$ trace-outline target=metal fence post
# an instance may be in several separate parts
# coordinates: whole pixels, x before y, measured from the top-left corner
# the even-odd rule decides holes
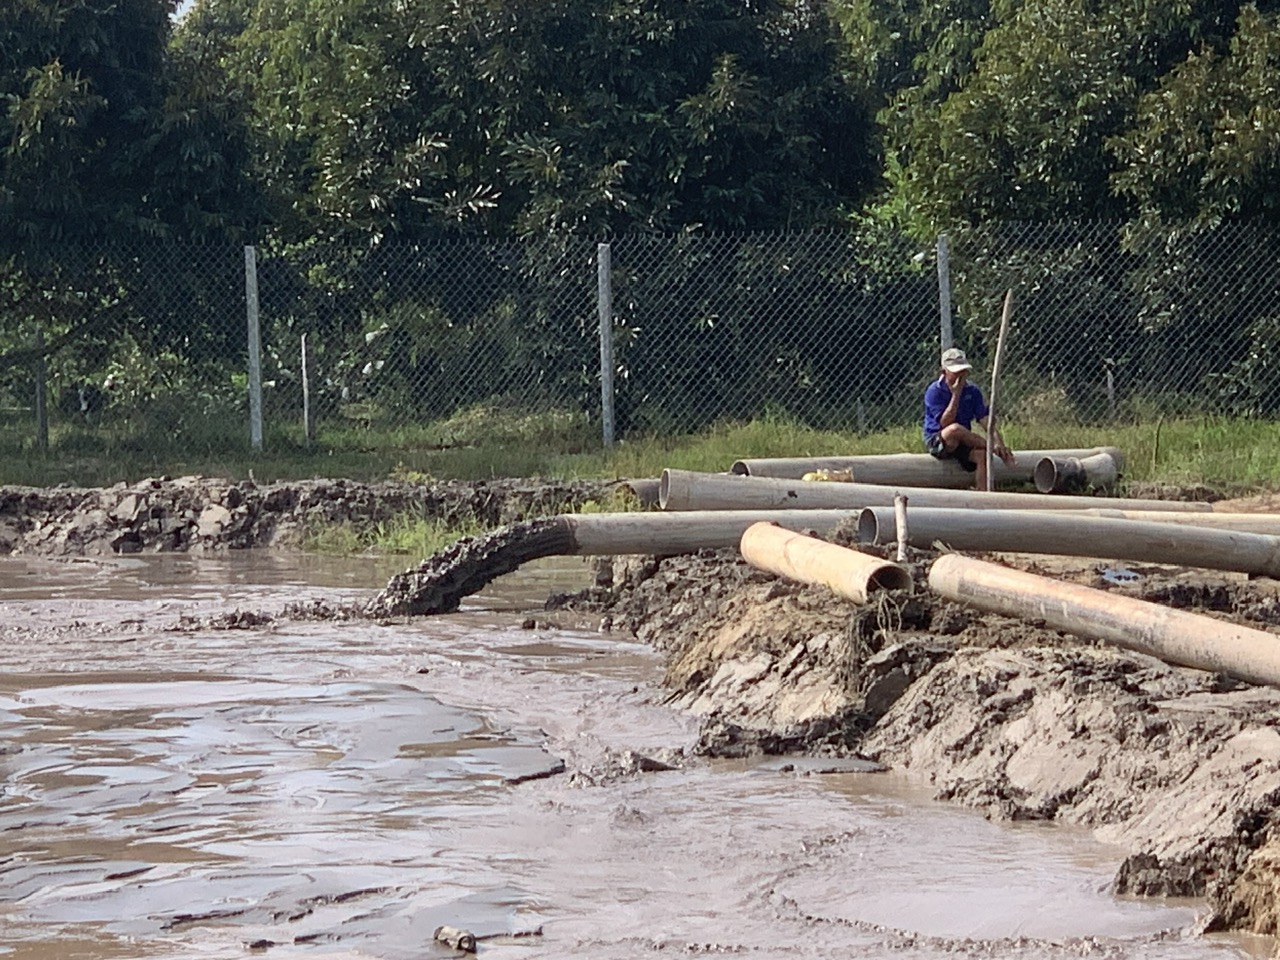
[[[938,236],[936,244],[940,318],[940,350],[946,350],[954,345],[951,305],[951,290],[949,272],[949,248],[947,236],[944,232]]]
[[[36,437],[37,447],[42,451],[47,451],[49,447],[49,427],[47,405],[47,362],[44,351],[45,347],[45,340],[42,327],[37,326],[35,336],[36,355],[35,360],[35,395]]]
[[[303,410],[304,439],[306,446],[310,447],[314,439],[315,423],[312,406],[310,400],[310,369],[307,334],[303,333],[301,337],[301,371]]]
[[[250,435],[252,449],[260,451],[263,446],[261,343],[257,276],[255,247],[249,245],[244,247],[245,265],[245,287],[248,334],[248,360]]]
[[[598,301],[600,356],[601,405],[604,448],[612,448],[615,440],[614,404],[614,384],[613,377],[614,367],[612,337],[613,329],[613,317],[611,279],[611,249],[609,243],[599,243],[597,249]]]

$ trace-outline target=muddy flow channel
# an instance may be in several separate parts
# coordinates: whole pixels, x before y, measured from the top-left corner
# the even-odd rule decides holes
[[[1232,957],[1265,954],[1270,944],[1199,935],[1200,903],[1120,900],[1108,892],[1121,853],[1061,827],[995,824],[970,811],[931,802],[927,789],[903,777],[810,758],[714,762],[692,756],[696,722],[663,704],[662,662],[650,648],[546,621],[540,608],[550,592],[581,587],[591,576],[579,560],[539,562],[490,586],[453,615],[390,624],[233,619],[239,630],[199,626],[232,610],[280,611],[289,603],[360,601],[385,582],[388,570],[369,564],[250,552],[229,559],[176,556],[71,562],[0,560],[0,956],[23,960],[132,957],[377,957],[392,960],[453,955],[431,939],[440,923],[474,931],[484,956],[618,958],[677,952],[819,957]]]

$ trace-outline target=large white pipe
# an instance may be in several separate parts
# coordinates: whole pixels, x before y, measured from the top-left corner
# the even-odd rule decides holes
[[[826,534],[844,520],[857,520],[857,510],[784,510],[768,511],[743,510],[675,513],[566,514],[558,519],[567,525],[571,543],[561,552],[582,555],[606,555],[639,554],[671,555],[739,546],[743,533],[753,524],[766,521],[790,531],[814,531]]]
[[[779,527],[769,522],[756,522],[746,529],[740,540],[740,553],[751,566],[800,582],[825,585],[838,594],[860,604],[866,603],[873,591],[891,589],[910,589],[913,579],[905,568],[876,557]]]
[[[1138,510],[1090,509],[1080,512],[1084,515],[1116,519],[1172,523],[1211,528],[1242,531],[1276,536],[1280,534],[1280,514],[1265,513],[1209,512],[1188,513],[1174,516],[1168,513]]]
[[[1158,510],[1173,512],[1211,510],[1210,504],[1164,501],[919,488],[908,488],[860,483],[813,482],[744,476],[713,475],[666,468],[660,478],[659,504],[666,511],[749,509],[849,509],[893,505],[895,494],[908,493],[912,507],[964,507],[974,509],[1040,509],[1055,510],[1101,508]]]
[[[1092,557],[1190,566],[1280,577],[1280,537],[1170,523],[1017,511],[976,511],[911,507],[908,512],[908,535],[911,546],[928,547],[936,543],[958,550],[1026,553]],[[893,508],[868,507],[859,514],[858,542],[881,545],[897,542],[896,521]]]
[[[1262,631],[1083,586],[1067,583],[954,554],[940,557],[931,568],[928,580],[930,589],[944,597],[993,613],[1041,621],[1051,628],[1088,638],[1103,640],[1176,664],[1227,675],[1252,683],[1280,686],[1280,636]]]
[[[1104,509],[1059,510],[1032,510],[1002,511],[1009,513],[1033,516],[1078,516],[1172,524],[1280,536],[1280,514],[1203,511],[1172,513],[1168,511]],[[938,508],[943,509],[965,509],[961,508]]]
[[[939,460],[928,454],[900,454],[837,456],[813,458],[755,458],[738,460],[731,467],[732,474],[780,479],[799,479],[809,472],[821,470],[850,472],[855,482],[891,485],[970,489],[974,486],[973,474],[963,470],[956,462]],[[1015,451],[1015,463],[1011,466],[998,461],[993,466],[994,481],[998,484],[1030,483],[1037,465],[1044,457],[1082,458],[1103,452],[1110,453],[1122,470],[1123,454],[1113,446],[1093,448]]]

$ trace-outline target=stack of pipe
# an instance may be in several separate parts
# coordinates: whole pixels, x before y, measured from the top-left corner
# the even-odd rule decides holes
[[[823,470],[834,473],[850,473],[853,482],[914,487],[931,487],[960,489],[973,487],[973,476],[952,460],[940,460],[927,454],[890,454],[813,458],[762,458],[737,460],[730,469],[734,475],[793,480],[801,479],[806,473]],[[997,485],[1032,483],[1040,463],[1045,459],[1064,462],[1090,460],[1098,456],[1109,457],[1118,474],[1123,471],[1124,460],[1122,452],[1112,446],[1091,448],[1017,451],[1014,463],[1009,465],[999,462],[993,463],[993,478]]]
[[[829,483],[744,476],[708,474],[667,468],[660,477],[659,504],[665,510],[775,509],[859,509],[863,507],[892,505],[897,494],[907,492],[912,505],[980,509],[1032,509],[1055,510],[1105,508],[1179,512],[1190,510],[1210,510],[1210,505],[1116,498],[1084,497],[924,488],[912,488],[904,491],[902,487],[864,483]]]

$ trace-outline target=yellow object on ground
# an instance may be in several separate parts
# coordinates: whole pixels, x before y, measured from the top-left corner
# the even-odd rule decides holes
[[[819,469],[804,474],[801,480],[808,481],[833,482],[853,482],[853,474],[851,469]]]

